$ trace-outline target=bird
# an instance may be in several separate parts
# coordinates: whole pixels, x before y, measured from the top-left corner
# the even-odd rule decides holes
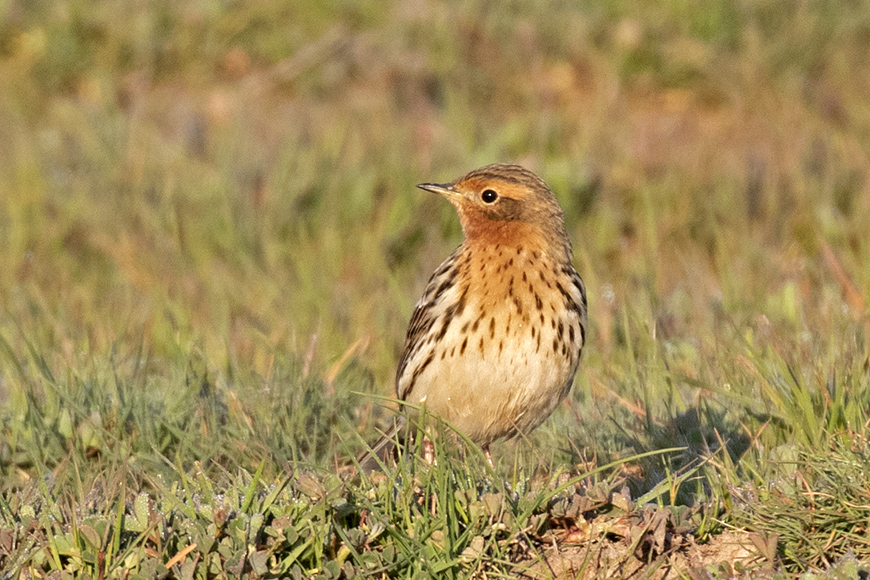
[[[481,447],[489,464],[493,465],[489,446],[496,440],[526,435],[542,424],[569,393],[587,340],[587,300],[584,282],[572,264],[573,249],[565,228],[563,211],[550,187],[538,176],[518,164],[497,163],[478,168],[449,183],[422,183],[416,187],[442,196],[456,208],[465,240],[432,274],[411,316],[395,378],[395,396],[415,409],[424,409],[426,414],[442,418]],[[397,423],[360,460],[364,471],[375,470],[394,450],[402,423]],[[431,464],[434,453],[429,441],[423,453]]]

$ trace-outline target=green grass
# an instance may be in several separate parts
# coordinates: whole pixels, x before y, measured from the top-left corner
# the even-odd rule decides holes
[[[688,575],[846,576],[870,563],[865,536],[870,380],[868,357],[870,118],[867,107],[870,7],[829,2],[613,2],[327,2],[187,3],[0,0],[0,578],[53,577],[331,577],[560,576],[552,555],[565,537],[584,537],[575,565],[590,577],[675,566]],[[382,480],[354,479],[344,468],[392,419],[392,378],[408,318],[430,272],[462,239],[452,207],[412,187],[419,182],[445,180],[494,161],[520,161],[544,177],[559,197],[590,299],[590,340],[570,399],[529,439],[495,446],[496,471],[448,444],[434,469],[407,457]],[[681,561],[690,537],[710,545],[735,528],[754,541],[758,558],[735,568],[725,555]]]

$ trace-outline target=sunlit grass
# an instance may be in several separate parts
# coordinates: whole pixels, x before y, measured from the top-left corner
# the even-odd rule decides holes
[[[98,574],[95,547],[116,567],[149,577],[147,566],[164,566],[185,549],[177,535],[150,537],[133,523],[142,493],[192,526],[217,525],[187,505],[223,495],[248,531],[226,532],[227,552],[201,546],[172,565],[231,570],[259,509],[264,531],[293,506],[304,473],[323,512],[293,512],[327,551],[290,539],[253,541],[279,573],[337,577],[347,564],[376,576],[515,574],[550,545],[533,534],[521,550],[504,539],[566,521],[541,499],[538,520],[502,522],[496,533],[462,511],[503,489],[481,464],[427,470],[412,462],[370,486],[336,476],[394,417],[378,397],[392,395],[392,377],[408,317],[429,273],[462,239],[452,207],[412,187],[418,182],[450,179],[486,162],[517,160],[544,176],[558,195],[590,297],[590,337],[572,396],[536,434],[494,447],[498,477],[552,491],[557,477],[622,462],[601,475],[605,512],[615,490],[674,511],[671,534],[687,508],[697,537],[706,540],[734,525],[776,539],[759,564],[793,573],[822,570],[851,551],[861,564],[870,554],[856,531],[870,404],[866,304],[870,283],[868,127],[867,7],[801,3],[713,2],[702,11],[685,3],[379,3],[292,5],[271,1],[218,8],[207,3],[13,2],[0,5],[0,537],[0,568]],[[22,543],[27,517],[38,519],[48,546]],[[377,540],[360,523],[364,511],[387,519]],[[254,506],[278,487],[290,495],[266,508]],[[432,514],[430,497],[460,498]]]

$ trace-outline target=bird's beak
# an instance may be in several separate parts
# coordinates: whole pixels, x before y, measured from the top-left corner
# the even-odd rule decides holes
[[[427,183],[417,184],[418,188],[441,195],[448,199],[452,199],[461,198],[462,196],[454,187],[452,183],[445,184]]]

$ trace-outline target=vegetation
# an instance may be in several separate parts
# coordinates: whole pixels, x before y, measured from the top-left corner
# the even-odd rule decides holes
[[[870,92],[870,4],[780,1],[552,2],[195,2],[3,0],[0,14],[0,578],[542,577],[682,574],[689,577],[851,577],[868,573],[870,370],[870,245],[865,218],[870,212],[870,120],[865,96]],[[530,439],[497,445],[493,472],[472,449],[441,437],[437,467],[410,453],[383,477],[353,476],[352,459],[394,419],[391,381],[407,320],[429,274],[462,238],[449,204],[413,188],[418,182],[446,180],[493,161],[519,161],[543,176],[559,196],[590,298],[590,341],[570,399]]]

